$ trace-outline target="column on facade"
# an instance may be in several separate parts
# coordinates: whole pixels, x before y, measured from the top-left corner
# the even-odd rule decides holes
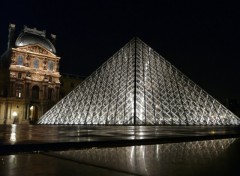
[[[10,88],[8,89],[10,89],[8,94],[9,94],[10,97],[13,97],[15,94],[15,85],[13,81],[10,81]]]
[[[47,85],[44,84],[43,87],[43,94],[45,101],[47,98]]]
[[[29,94],[30,90],[29,91],[30,84],[31,83],[27,82],[25,88],[25,98],[30,98]]]
[[[8,123],[7,122],[8,116],[8,109],[9,107],[8,102],[8,98],[6,98],[5,106],[4,113],[4,124]]]
[[[25,106],[25,120],[28,120],[29,118],[29,114],[30,106],[31,105],[27,104]]]
[[[56,101],[60,100],[59,99],[59,87],[57,85],[56,90]]]
[[[26,84],[22,84],[21,86],[22,88],[21,89],[22,97],[25,98],[26,96]]]
[[[39,100],[43,100],[44,98],[43,86],[40,86],[39,84]]]

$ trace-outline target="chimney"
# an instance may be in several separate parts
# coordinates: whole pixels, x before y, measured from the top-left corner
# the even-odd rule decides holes
[[[15,28],[15,24],[9,24],[9,28],[8,41],[8,48],[6,49],[11,49],[14,45],[14,38]]]

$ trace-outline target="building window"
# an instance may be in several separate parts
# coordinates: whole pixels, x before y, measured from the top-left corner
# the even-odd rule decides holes
[[[35,85],[35,86],[32,87],[32,99],[39,99],[39,87]]]
[[[20,54],[17,58],[17,65],[23,65],[23,56],[21,55]]]
[[[22,73],[18,73],[18,79],[21,79],[22,77]]]
[[[35,57],[33,64],[34,64],[34,68],[37,69],[39,68],[39,60],[36,58]]]
[[[48,70],[54,71],[53,70],[53,62],[52,61],[48,61]]]
[[[21,85],[17,85],[16,88],[16,97],[21,98],[22,96],[22,89]]]

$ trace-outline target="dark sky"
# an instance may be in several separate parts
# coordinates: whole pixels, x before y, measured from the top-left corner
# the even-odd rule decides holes
[[[239,47],[240,31],[239,5],[233,1],[205,1],[200,0],[184,1],[172,1],[168,0],[164,1],[136,0],[99,0],[93,1],[89,0],[85,1],[81,0],[63,0],[59,1],[43,0],[37,1],[17,0],[5,1],[1,2],[0,18],[0,52],[3,53],[7,46],[8,24],[12,23],[16,24],[17,30],[21,30],[24,24],[30,27],[35,27],[40,30],[46,30],[49,35],[53,33],[57,35],[57,55],[61,57],[60,70],[62,72],[82,75],[87,76],[97,68],[132,38],[137,36],[150,46],[198,84],[215,97],[219,98],[232,97],[240,98],[240,71],[239,67],[240,61]]]

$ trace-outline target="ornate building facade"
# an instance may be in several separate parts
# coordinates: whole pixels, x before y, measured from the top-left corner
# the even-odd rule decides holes
[[[0,63],[0,124],[8,124],[17,123],[22,124],[24,123],[35,122],[51,107],[59,100],[60,84],[59,77],[60,79],[59,66],[60,57],[56,55],[55,43],[56,36],[52,34],[50,40],[46,36],[46,31],[40,31],[35,28],[29,28],[25,26],[20,34],[16,38],[15,31],[15,27],[14,23],[9,25],[8,47],[6,52],[1,56]]]

